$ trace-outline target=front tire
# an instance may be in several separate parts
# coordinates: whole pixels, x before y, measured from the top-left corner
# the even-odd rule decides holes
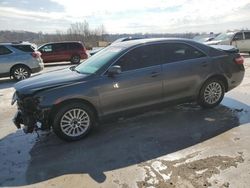
[[[208,79],[203,85],[200,91],[199,98],[198,96],[198,101],[199,105],[205,108],[212,108],[218,105],[222,100],[224,96],[225,90],[225,85],[222,80],[216,79]]]
[[[55,115],[54,121],[53,124],[53,129],[56,135],[60,138],[67,141],[75,141],[79,140],[83,138],[87,135],[94,125],[95,121],[95,118],[93,110],[88,106],[84,104],[78,103],[74,103],[66,105],[65,105],[61,108],[58,111]]]
[[[30,69],[27,67],[23,65],[18,65],[14,67],[13,67],[11,71],[11,75],[14,79],[14,80],[18,81],[23,80],[30,77],[31,73]]]

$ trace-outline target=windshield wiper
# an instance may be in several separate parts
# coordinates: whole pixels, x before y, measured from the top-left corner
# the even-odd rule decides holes
[[[69,70],[74,71],[80,74],[91,74],[89,73],[81,72],[76,69],[75,70],[76,66],[73,66],[69,68],[71,69]]]

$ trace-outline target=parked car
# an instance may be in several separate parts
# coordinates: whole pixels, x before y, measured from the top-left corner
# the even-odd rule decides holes
[[[122,42],[134,40],[142,39],[144,38],[138,37],[133,37],[129,36],[131,37],[126,37],[120,38],[112,42],[112,44],[115,44],[119,42]]]
[[[54,132],[61,138],[70,141],[78,140],[86,136],[96,123],[106,117],[134,110],[138,111],[148,106],[197,101],[202,107],[209,108],[215,107],[222,101],[224,94],[239,85],[243,79],[244,73],[243,59],[238,53],[237,49],[231,46],[217,46],[218,49],[187,39],[143,39],[127,42],[118,43],[104,49],[78,66],[40,75],[18,83],[15,86],[16,91],[13,96],[12,105],[17,101],[18,111],[14,120],[15,125],[19,128],[24,124],[24,132],[29,133],[38,128],[43,130],[53,128]]]
[[[215,37],[215,35],[213,34],[208,34],[204,35],[199,35],[194,37],[193,40],[197,41],[198,42],[204,43],[210,41],[212,41]]]
[[[238,31],[236,32],[232,32],[222,33],[216,37],[211,41],[205,43],[205,44],[212,45],[232,45],[238,48],[240,51],[241,52],[249,53],[250,55],[250,31]]]
[[[115,44],[119,42],[124,42],[132,40],[134,40],[143,39],[139,37],[122,37],[124,38],[120,38],[116,40],[109,45],[111,45]],[[101,48],[97,48],[95,49],[90,51],[89,54],[92,56],[98,52],[105,48],[106,47],[99,47]]]
[[[58,42],[48,43],[41,46],[40,46],[38,50],[42,53],[42,58],[44,62],[45,63],[56,62],[69,61],[74,64],[76,64],[80,63],[81,59],[87,59],[88,57],[86,50],[82,42],[77,42],[71,41],[73,42]]]
[[[93,49],[89,51],[90,56],[92,56],[98,52],[105,48],[106,47],[95,47],[97,48],[93,48]]]
[[[17,81],[25,79],[29,77],[30,77],[31,73],[35,73],[40,71],[43,70],[44,66],[43,62],[41,58],[41,53],[37,51],[35,46],[30,43],[18,42],[16,43],[0,43],[0,77],[11,77]]]

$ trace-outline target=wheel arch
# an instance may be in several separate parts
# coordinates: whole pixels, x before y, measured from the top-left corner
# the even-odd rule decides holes
[[[60,108],[68,103],[81,103],[86,105],[92,109],[94,113],[94,115],[97,121],[99,119],[98,112],[96,108],[92,103],[87,100],[83,99],[79,99],[79,98],[77,99],[67,99],[57,104],[53,105],[50,111],[49,118],[50,126],[52,122],[51,122],[56,113]]]
[[[23,66],[29,69],[30,72],[31,70],[31,69],[28,65],[20,63],[13,65],[10,69],[10,75],[11,75],[14,68],[18,66]]]
[[[225,87],[225,92],[229,91],[228,90],[228,82],[225,76],[220,74],[215,74],[210,76],[206,79],[205,80],[201,85],[199,90],[199,94],[201,90],[203,85],[209,80],[213,79],[217,79],[223,82]]]

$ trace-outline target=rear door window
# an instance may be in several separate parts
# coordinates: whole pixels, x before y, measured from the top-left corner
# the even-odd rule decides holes
[[[245,36],[245,39],[248,40],[250,39],[250,32],[244,32]]]
[[[35,51],[33,47],[30,45],[12,45],[12,47],[24,52],[34,52]]]
[[[234,40],[243,40],[243,33],[241,32],[237,32],[239,33],[236,33],[233,39]]]
[[[68,43],[68,49],[71,50],[82,49],[82,45],[79,43]]]
[[[53,52],[59,52],[67,50],[66,49],[66,44],[60,43],[56,43],[58,44],[53,44],[52,49],[53,47]]]
[[[197,49],[193,47],[186,44],[180,43],[167,43],[165,44],[161,44],[162,62],[163,63],[167,63],[179,61],[191,59],[194,59],[203,57],[207,56],[204,53]]]
[[[8,48],[4,46],[0,46],[0,55],[6,55],[12,53],[12,51],[8,49]]]
[[[150,45],[146,46],[142,46],[137,48],[130,51],[118,60],[116,64],[117,65],[121,66],[122,71],[126,71],[138,69],[152,66],[161,64],[160,63],[160,53],[159,46],[157,45]]]

